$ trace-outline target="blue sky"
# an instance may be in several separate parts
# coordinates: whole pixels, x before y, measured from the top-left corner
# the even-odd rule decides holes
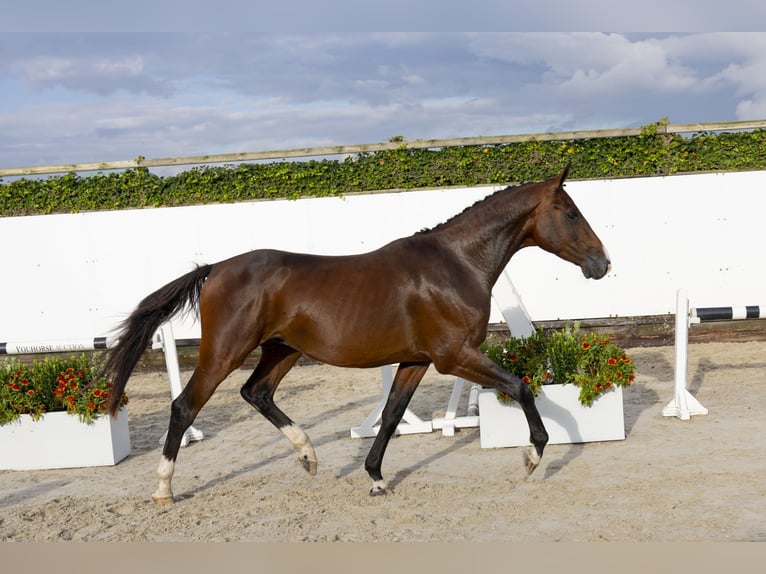
[[[24,31],[25,13],[34,2],[28,0],[0,28],[0,167],[159,157],[379,142],[399,135],[412,139],[641,126],[668,116],[673,123],[766,119],[766,32],[478,32],[325,32],[200,31],[184,24],[185,32],[140,32],[120,30],[120,25],[98,26],[102,32],[58,32],[45,29],[69,29],[65,20],[35,22],[38,30]],[[766,16],[759,3],[747,3],[749,12],[740,12],[728,27],[747,30],[757,16]],[[523,13],[532,24],[546,20],[539,1]],[[725,21],[696,14],[702,28],[725,27]],[[122,25],[132,29],[144,2],[138,0]],[[564,3],[550,23],[561,28],[572,3]],[[198,2],[190,0],[182,5],[193,8]],[[387,7],[407,6],[394,0]],[[439,5],[446,9],[455,3],[446,1]]]

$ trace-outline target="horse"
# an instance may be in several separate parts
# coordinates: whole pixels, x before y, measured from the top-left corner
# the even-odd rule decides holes
[[[157,473],[159,485],[152,498],[158,506],[174,502],[171,482],[182,437],[221,382],[260,345],[260,361],[240,391],[241,397],[280,430],[298,452],[299,463],[313,476],[317,471],[317,456],[308,435],[274,403],[274,394],[282,379],[303,355],[326,364],[357,369],[399,364],[382,413],[379,429],[363,465],[372,482],[371,496],[390,492],[381,470],[385,450],[414,393],[430,364],[439,372],[508,393],[523,409],[530,431],[530,446],[523,452],[523,463],[528,475],[538,466],[549,438],[528,386],[486,357],[479,349],[487,334],[493,285],[516,251],[534,245],[580,267],[586,278],[600,279],[607,274],[612,264],[600,240],[564,188],[569,166],[560,173],[544,181],[510,185],[487,196],[446,221],[363,254],[331,256],[258,249],[211,264],[201,265],[145,297],[117,328],[117,343],[108,353],[103,367],[114,383],[108,410],[114,416],[130,374],[159,326],[180,311],[197,312],[201,330],[198,363],[183,391],[172,402],[168,431]]]

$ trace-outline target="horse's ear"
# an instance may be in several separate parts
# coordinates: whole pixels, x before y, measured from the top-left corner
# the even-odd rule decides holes
[[[556,184],[555,188],[560,189],[564,183],[566,179],[569,172],[571,166],[571,162],[569,162],[558,176],[556,179]]]

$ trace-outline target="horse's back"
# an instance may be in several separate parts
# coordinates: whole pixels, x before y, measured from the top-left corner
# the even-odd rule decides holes
[[[419,347],[422,326],[431,321],[430,299],[448,288],[449,267],[432,242],[404,238],[367,254],[328,256],[264,249],[241,254],[216,265],[208,278],[207,299],[216,300],[217,313],[224,309],[229,317],[238,316],[242,329],[260,340],[279,339],[323,362],[344,366],[371,366],[407,360],[423,360],[427,358]]]

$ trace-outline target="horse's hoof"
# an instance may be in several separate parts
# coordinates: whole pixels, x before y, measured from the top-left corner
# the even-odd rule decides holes
[[[393,494],[393,491],[389,489],[389,487],[383,482],[379,483],[375,482],[371,488],[369,494],[371,496],[380,496],[389,494]]]
[[[526,470],[527,476],[530,476],[539,464],[540,458],[533,446],[523,450],[523,455],[524,465]]]
[[[152,499],[156,505],[161,507],[166,506],[172,505],[175,501],[173,496],[160,496],[152,495]]]
[[[378,496],[382,496],[393,493],[389,489],[385,488],[378,488],[374,487],[370,489],[369,495],[373,497]]]
[[[300,463],[304,470],[306,470],[311,476],[315,476],[317,473],[317,460],[311,460],[307,457],[303,456],[298,458],[299,463]]]

